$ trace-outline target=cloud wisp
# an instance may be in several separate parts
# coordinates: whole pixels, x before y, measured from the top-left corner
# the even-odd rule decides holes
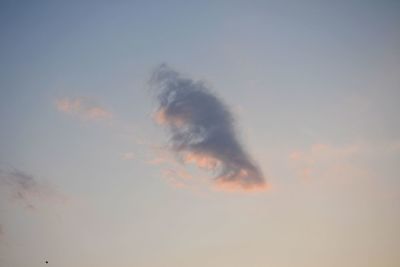
[[[70,98],[67,97],[56,100],[56,106],[59,111],[77,116],[85,120],[101,120],[110,119],[113,117],[111,112],[99,105],[94,101],[90,99],[82,97]]]
[[[211,92],[203,82],[186,78],[163,63],[154,71],[150,80],[150,86],[155,93],[159,106],[155,116],[156,123],[166,127],[170,133],[170,148],[183,163],[196,165],[215,174],[215,186],[217,190],[240,191],[262,191],[267,189],[267,184],[261,171],[248,155],[238,140],[234,125],[234,117],[226,105],[215,95]]]
[[[31,175],[21,171],[17,169],[0,169],[0,188],[5,188],[10,195],[12,200],[23,204],[25,208],[31,209],[35,209],[35,199],[51,199],[52,201],[56,199],[63,200],[65,199],[57,192],[50,186],[46,184],[40,182]]]
[[[364,177],[368,176],[367,167],[363,165],[360,161],[366,157],[367,149],[366,145],[363,145],[358,143],[342,146],[335,146],[331,144],[316,143],[311,146],[310,149],[303,151],[292,151],[289,156],[289,159],[297,175],[302,181],[307,182],[318,179],[326,179],[338,182],[339,181],[346,183],[350,182],[358,177]]]

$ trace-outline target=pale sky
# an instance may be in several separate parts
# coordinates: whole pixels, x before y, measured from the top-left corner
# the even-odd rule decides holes
[[[400,1],[381,1],[28,1],[2,1],[0,7],[0,267],[46,266],[69,267],[330,267],[400,267],[400,104]],[[165,63],[183,79],[205,88],[206,99],[217,99],[211,109],[205,102],[195,100],[190,114],[215,119],[217,109],[224,106],[234,120],[234,129],[221,137],[233,140],[206,150],[185,150],[186,155],[174,147],[172,126],[182,130],[180,123],[196,123],[181,113],[168,116],[148,83],[158,66]],[[218,165],[234,172],[233,176],[220,176]],[[210,129],[220,126],[218,118]]]

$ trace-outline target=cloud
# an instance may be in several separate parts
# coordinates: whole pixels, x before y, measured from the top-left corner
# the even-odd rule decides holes
[[[316,143],[311,146],[310,149],[303,151],[292,151],[289,156],[289,160],[291,161],[292,165],[298,176],[304,181],[309,181],[315,179],[325,179],[333,177],[335,181],[349,182],[356,177],[367,176],[367,171],[355,160],[360,159],[361,154],[365,154],[366,146],[359,144],[354,144],[342,146],[335,146],[330,144]]]
[[[63,199],[63,197],[50,186],[46,184],[40,182],[31,175],[16,169],[11,169],[7,170],[3,169],[0,169],[0,187],[5,189],[10,194],[11,200],[21,203],[28,209],[35,209],[35,200],[40,199],[42,200],[49,199],[53,200],[58,199]]]
[[[231,191],[257,191],[267,189],[267,184],[261,171],[252,160],[239,142],[235,131],[233,115],[225,104],[207,88],[203,82],[187,78],[163,64],[155,70],[150,80],[150,85],[155,94],[159,104],[155,117],[157,123],[166,127],[171,135],[170,142],[170,148],[183,163],[196,165],[215,174],[215,187],[222,190],[227,189]]]
[[[136,156],[135,153],[131,152],[124,152],[123,154],[122,152],[121,159],[126,161],[133,160],[137,157]]]
[[[87,98],[82,97],[70,98],[67,97],[56,100],[56,106],[59,111],[77,116],[85,120],[101,120],[108,119],[112,118],[112,113],[99,105],[92,100]]]
[[[186,171],[182,169],[174,169],[170,168],[172,169],[167,169],[163,171],[163,176],[167,181],[169,184],[176,188],[183,188],[190,187],[189,181],[193,179],[192,175],[191,175]]]

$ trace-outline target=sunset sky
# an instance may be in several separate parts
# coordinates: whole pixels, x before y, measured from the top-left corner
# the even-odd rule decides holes
[[[39,1],[10,1],[0,2],[0,266],[11,267],[316,267],[399,267],[400,261],[400,1]]]

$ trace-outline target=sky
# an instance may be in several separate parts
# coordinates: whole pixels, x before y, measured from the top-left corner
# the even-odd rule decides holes
[[[0,1],[0,266],[15,267],[33,266],[84,267],[204,267],[321,267],[396,267],[400,265],[400,122],[400,1],[140,1]]]

